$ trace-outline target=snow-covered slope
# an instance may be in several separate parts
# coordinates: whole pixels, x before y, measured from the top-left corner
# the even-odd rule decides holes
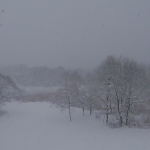
[[[0,76],[0,104],[4,104],[6,101],[10,101],[12,99],[18,99],[22,91],[17,87],[15,83],[10,77],[2,75],[1,73]]]
[[[44,102],[43,103],[37,102],[27,103],[11,102],[2,107],[4,111],[8,113],[0,117],[0,150],[150,150],[150,141],[149,143],[150,136],[150,130],[146,129],[133,129],[125,128],[115,129],[111,129],[103,125],[102,120],[100,121],[93,116],[91,116],[86,112],[85,116],[81,116],[82,112],[80,109],[74,109],[72,113],[72,122],[69,121],[67,110],[61,112],[60,109],[54,107],[50,107],[52,104]]]

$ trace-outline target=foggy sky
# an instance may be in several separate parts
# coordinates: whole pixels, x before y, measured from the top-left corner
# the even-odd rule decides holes
[[[150,0],[0,0],[0,66],[20,64],[25,64],[29,66],[44,66],[55,67],[60,66],[72,68],[91,68],[96,66],[109,55],[121,56],[121,54],[142,62],[150,63]]]

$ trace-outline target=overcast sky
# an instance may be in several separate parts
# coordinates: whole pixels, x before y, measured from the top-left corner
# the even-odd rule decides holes
[[[25,64],[29,66],[42,66],[46,65],[52,67],[62,66],[68,68],[90,68],[98,66],[102,60],[103,60],[109,55],[121,56],[121,54],[142,62],[150,63],[150,0],[0,0],[0,66],[3,66],[19,64]]]

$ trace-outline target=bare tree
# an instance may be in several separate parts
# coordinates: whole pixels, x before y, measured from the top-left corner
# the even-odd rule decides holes
[[[125,117],[126,119],[125,124],[128,125],[129,115],[130,110],[133,105],[134,101],[140,101],[148,98],[145,97],[146,95],[145,91],[146,92],[149,86],[149,82],[147,76],[146,77],[145,67],[142,65],[137,63],[137,62],[130,60],[126,58],[126,59],[122,60],[124,61],[124,93],[125,97],[124,99],[125,113]]]
[[[63,94],[63,98],[66,104],[65,107],[68,108],[70,121],[71,123],[71,106],[73,105],[72,102],[73,98],[72,97],[72,82],[69,80],[71,80],[71,76],[69,72],[65,72],[63,76],[64,83],[63,84],[63,92],[62,90]],[[64,108],[64,103],[63,105],[61,104]]]
[[[82,108],[82,112],[84,116],[85,106],[86,101],[85,96],[84,85],[84,81],[82,77],[81,77],[77,71],[75,71],[71,74],[72,82],[73,86],[72,87],[74,92],[73,93],[74,103],[76,103],[75,105],[80,107]]]
[[[96,75],[95,80],[96,78],[96,84],[95,88],[96,96],[99,97],[99,98],[103,103],[105,107],[106,113],[106,125],[108,122],[109,118],[109,114],[113,113],[112,112],[112,104],[114,101],[114,85],[112,81],[112,78],[114,75],[115,70],[114,69],[116,66],[116,59],[112,56],[109,57],[97,68],[95,73]]]
[[[100,68],[99,69],[99,74],[102,74],[102,80],[105,84],[105,88],[106,92],[105,93],[105,97],[102,97],[102,92],[100,92],[99,97],[100,95],[106,105],[106,109],[108,112],[108,102],[112,102],[112,98],[116,100],[117,110],[119,117],[119,126],[123,126],[122,125],[125,119],[125,124],[128,125],[129,114],[131,107],[133,104],[133,102],[141,99],[143,95],[142,94],[146,89],[148,86],[148,81],[145,72],[144,67],[136,62],[127,58],[125,58],[121,57],[117,59],[113,56],[109,56],[102,64]],[[108,118],[108,115],[106,111],[106,115]],[[107,119],[106,122],[108,121]]]
[[[87,109],[91,110],[90,111],[90,115],[91,115],[93,110],[97,108],[95,108],[97,104],[98,107],[98,102],[96,105],[96,96],[97,98],[96,91],[95,87],[96,89],[95,85],[96,86],[95,82],[95,78],[94,74],[90,73],[88,73],[85,80],[85,95],[87,107]]]

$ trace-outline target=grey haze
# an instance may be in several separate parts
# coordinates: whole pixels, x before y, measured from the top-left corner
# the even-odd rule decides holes
[[[19,64],[25,64],[29,66],[47,66],[54,67],[61,66],[69,68],[92,68],[97,66],[104,59],[109,55],[114,55],[118,56],[121,55],[128,56],[142,62],[150,63],[150,1],[148,0],[0,0],[0,66],[14,65]]]

